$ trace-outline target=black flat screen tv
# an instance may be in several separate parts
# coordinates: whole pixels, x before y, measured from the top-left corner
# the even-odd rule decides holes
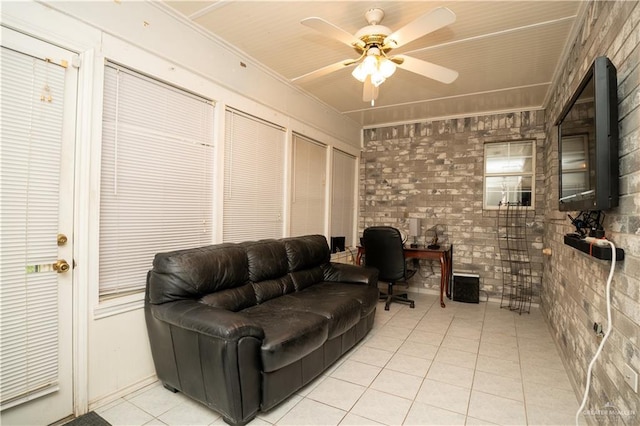
[[[556,124],[559,132],[559,211],[583,211],[608,210],[618,205],[619,166],[618,149],[618,110],[616,69],[607,57],[597,57],[582,80],[576,91],[562,111]]]

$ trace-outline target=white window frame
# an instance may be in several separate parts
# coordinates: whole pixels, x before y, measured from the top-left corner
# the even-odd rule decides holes
[[[286,219],[285,208],[286,187],[288,176],[285,172],[286,164],[286,132],[283,127],[228,107],[225,113],[225,144],[222,234],[222,242],[235,242],[284,237]],[[229,162],[235,162],[242,151],[234,152],[234,143],[243,150],[245,142],[251,142],[251,151],[243,159],[242,168]],[[247,125],[247,129],[241,129],[248,133],[255,132],[255,135],[248,135],[237,134],[234,122],[236,118]],[[239,182],[250,182],[250,187],[234,186],[232,180],[239,175]],[[275,189],[263,199],[264,186]],[[261,152],[260,138],[268,149]],[[281,160],[276,164],[273,157],[277,157]],[[250,141],[246,139],[252,136],[256,138]],[[263,225],[269,223],[268,228]],[[242,138],[234,141],[238,137]]]
[[[299,134],[293,133],[292,156],[291,193],[290,236],[296,236],[314,234],[324,234],[326,227],[327,183],[327,169],[328,153],[327,146]],[[307,154],[306,158],[302,158],[298,155],[303,151]]]
[[[525,207],[532,209],[535,208],[535,182],[536,160],[536,141],[531,139],[523,139],[525,140],[503,141],[497,141],[487,142],[484,144],[483,179],[483,209],[488,210],[498,210],[499,204],[488,204],[488,189],[487,184],[488,178],[502,177],[505,178],[531,178],[531,197],[529,205]],[[517,145],[522,146],[526,144],[530,144],[531,150],[531,171],[517,171],[487,172],[488,159],[487,152],[487,146],[498,144],[506,145],[508,151],[504,161],[511,161],[521,159],[526,161],[527,157],[511,155],[512,148]],[[513,192],[518,192],[523,193],[515,188],[511,188],[506,191],[506,197],[504,194],[501,202],[517,202],[517,200],[511,200],[507,197]]]
[[[89,144],[79,144],[79,178],[89,182],[86,186],[81,186],[80,199],[87,200],[76,209],[81,223],[78,227],[84,236],[78,245],[82,254],[77,257],[81,262],[75,273],[81,273],[82,280],[92,284],[87,287],[87,311],[91,319],[96,320],[136,310],[143,306],[143,294],[139,293],[106,300],[100,300],[98,286],[99,208],[100,168],[95,166],[100,163],[102,132],[102,93],[105,61],[112,61],[150,77],[215,101],[215,131],[216,155],[214,191],[214,210],[216,221],[212,244],[223,242],[224,152],[225,114],[228,107],[271,123],[285,130],[284,188],[283,207],[283,236],[288,236],[290,210],[291,135],[295,132],[316,140],[326,142],[330,158],[334,147],[356,158],[354,200],[353,238],[357,239],[359,148],[296,119],[221,86],[208,78],[138,48],[125,41],[107,34],[100,34],[101,49],[84,57],[82,70],[90,84],[85,84],[82,89],[91,91],[93,95],[86,97],[82,110],[80,131]],[[327,201],[331,199],[331,157],[327,163]],[[327,231],[330,225],[330,202],[328,201],[325,216]]]
[[[198,135],[192,134],[182,129],[183,134],[167,133],[153,129],[140,129],[158,139],[172,140],[172,142],[162,146],[166,148],[180,144],[191,146],[198,151],[210,152],[210,155],[191,155],[191,160],[184,158],[186,164],[196,165],[208,159],[208,164],[203,165],[206,175],[196,177],[197,183],[201,189],[198,196],[194,196],[188,199],[198,202],[199,207],[191,207],[195,209],[203,209],[195,214],[201,219],[195,220],[187,209],[184,214],[178,214],[179,221],[170,220],[175,223],[187,220],[185,224],[181,225],[179,231],[174,230],[174,238],[167,234],[166,238],[162,236],[154,237],[153,248],[148,254],[149,262],[141,273],[140,285],[125,291],[114,293],[100,286],[101,272],[97,272],[99,283],[97,291],[101,308],[96,316],[109,315],[113,306],[117,312],[128,304],[133,304],[132,308],[141,301],[145,286],[146,270],[150,269],[153,256],[159,252],[212,243],[214,224],[213,193],[214,189],[213,182],[215,158],[215,151],[213,146],[215,109],[212,101],[182,89],[113,63],[106,63],[103,77],[107,79],[107,68],[137,78],[136,82],[152,83],[164,90],[179,94],[182,101],[202,103],[202,114],[211,114],[208,118],[210,125],[195,131]],[[104,220],[103,205],[106,195],[101,183],[100,224],[100,240],[104,240],[102,220]],[[171,158],[171,168],[178,170],[175,152],[165,158]],[[102,137],[101,160],[106,146],[106,138]],[[157,236],[167,229],[163,226],[152,233]],[[97,265],[105,262],[101,249]],[[100,167],[100,182],[104,181],[105,171]],[[194,170],[190,165],[187,169],[180,169],[179,175],[184,176],[184,170]],[[108,127],[103,121],[103,136]],[[187,154],[194,150],[181,150],[177,151]],[[162,191],[162,194],[171,194],[171,191]],[[180,193],[184,188],[177,190],[173,194]],[[163,175],[169,175],[164,168]],[[134,127],[129,132],[137,132]],[[195,177],[187,173],[190,178]],[[168,210],[163,208],[163,213]]]
[[[355,239],[356,219],[358,208],[358,199],[357,195],[358,191],[358,158],[350,153],[334,148],[332,157],[331,178],[332,185],[331,196],[331,236],[345,236],[345,247],[354,247],[357,245]],[[346,191],[341,194],[339,190],[336,190],[342,183],[338,176],[336,176],[336,159],[337,155],[343,155],[349,160],[353,160],[353,180],[351,183],[351,203],[352,210],[351,219],[344,233],[342,229],[336,230],[336,219],[334,215],[335,206],[338,201],[336,197],[347,193]]]

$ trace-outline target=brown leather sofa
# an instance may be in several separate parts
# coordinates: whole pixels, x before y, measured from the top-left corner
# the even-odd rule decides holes
[[[330,251],[325,237],[320,234],[276,240],[266,240],[236,244],[224,244],[157,254],[147,278],[145,313],[152,354],[158,378],[171,391],[179,391],[221,413],[228,424],[243,425],[255,417],[258,411],[269,410],[315,378],[365,336],[372,327],[378,298],[377,270],[330,262]]]

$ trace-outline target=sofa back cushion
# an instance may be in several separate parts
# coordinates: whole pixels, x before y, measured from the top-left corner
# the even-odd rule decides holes
[[[153,262],[153,269],[149,275],[149,299],[152,304],[159,304],[177,300],[200,298],[205,295],[242,286],[249,283],[249,271],[247,258],[245,250],[242,246],[235,244],[221,244],[157,254]]]
[[[149,301],[154,304],[159,304],[182,299],[197,299],[209,305],[234,311],[238,311],[280,296],[304,289],[323,280],[322,266],[330,261],[330,251],[325,237],[320,234],[277,240],[265,240],[235,244],[229,243],[157,254],[154,258],[153,267],[149,274]]]
[[[241,244],[246,248],[246,253],[248,264],[248,269],[249,279],[253,282],[257,282],[279,278],[287,274],[287,257],[285,247],[281,241],[273,240],[263,240],[255,242],[245,243]]]
[[[330,252],[326,238],[322,235],[309,235],[307,236],[287,238],[283,240],[286,250],[289,272],[295,287],[296,291],[300,291],[323,280],[323,273],[321,266],[330,261]]]
[[[252,284],[257,302],[258,304],[282,295],[295,291],[291,278],[287,275],[288,271],[288,263],[284,244],[278,240],[259,240],[261,241],[243,243],[246,249],[249,269],[249,278]]]
[[[290,272],[294,272],[319,266],[330,261],[330,250],[328,246],[326,238],[322,235],[309,235],[307,236],[286,238],[282,240],[286,249],[286,254],[288,262],[288,267]]]

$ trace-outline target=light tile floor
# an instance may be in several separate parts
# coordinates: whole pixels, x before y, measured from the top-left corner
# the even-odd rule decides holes
[[[374,327],[367,337],[321,376],[271,411],[259,415],[250,425],[525,425],[567,425],[575,423],[574,416],[579,404],[545,322],[537,309],[522,315],[501,308],[495,303],[468,304],[448,301],[446,308],[441,309],[435,295],[411,295],[416,302],[415,310],[401,304],[392,304],[390,311],[385,311],[382,303],[378,306]],[[164,389],[160,383],[155,383],[95,411],[113,425],[217,425],[225,423],[217,413],[179,393],[174,394]]]

